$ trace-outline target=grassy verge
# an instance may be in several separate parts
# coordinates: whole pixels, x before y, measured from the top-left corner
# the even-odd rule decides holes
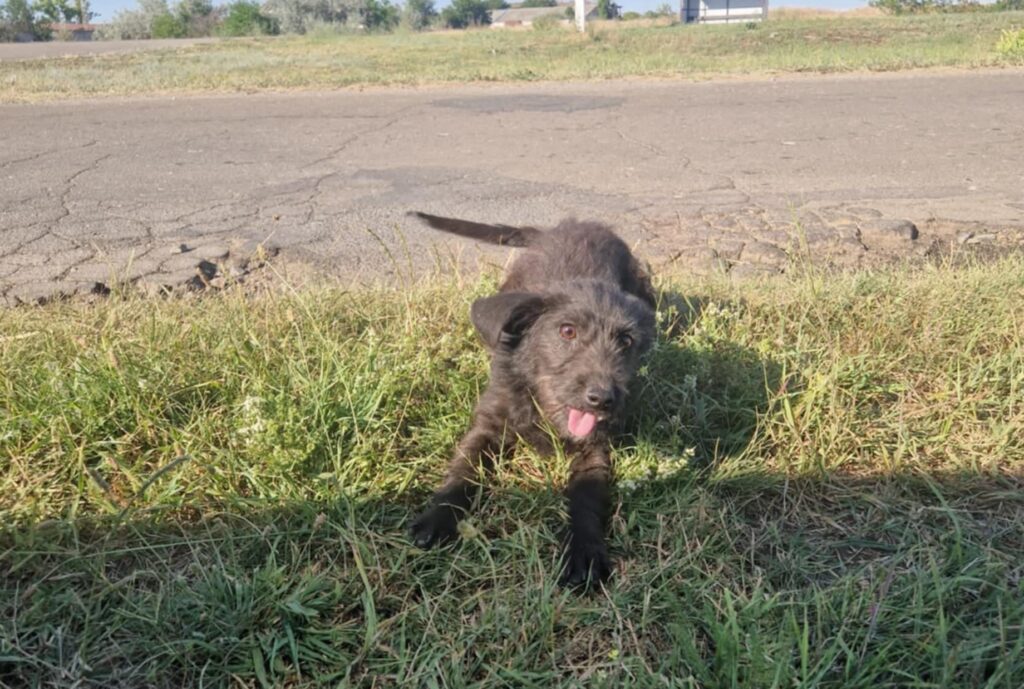
[[[640,379],[634,435],[615,451],[619,484],[610,536],[619,569],[606,592],[582,598],[555,587],[564,459],[519,454],[499,469],[494,495],[473,518],[467,539],[450,549],[425,553],[408,546],[403,526],[441,472],[487,373],[466,317],[468,302],[490,285],[435,284],[404,294],[319,291],[249,300],[229,293],[195,302],[114,300],[0,312],[0,686],[239,686],[976,687],[1016,689],[1024,680],[1024,261],[1010,258],[996,265],[854,275],[826,280],[812,275],[748,287],[717,283],[667,285],[660,314],[663,334]]]
[[[718,26],[634,26],[606,23],[584,36],[565,30],[529,31],[479,31],[371,36],[332,35],[267,39],[239,39],[169,51],[0,63],[0,102],[94,96],[344,87],[358,85],[410,85],[459,82],[603,79],[629,76],[702,78],[717,75],[804,72],[883,71],[942,66],[971,67],[1005,64],[995,48],[1002,31],[1024,26],[1024,12],[1007,12],[900,17],[779,19],[762,24]]]

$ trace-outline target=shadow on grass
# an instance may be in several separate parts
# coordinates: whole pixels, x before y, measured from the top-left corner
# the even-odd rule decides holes
[[[872,682],[900,683],[903,671],[894,660],[917,652],[909,671],[934,686],[986,686],[1017,686],[1024,670],[1024,647],[1015,632],[1024,621],[1021,596],[1024,501],[1020,479],[1006,475],[903,475],[794,481],[778,474],[702,479],[690,471],[621,492],[611,530],[619,568],[605,595],[579,597],[555,587],[560,502],[554,493],[503,492],[473,522],[484,527],[452,548],[422,553],[409,545],[404,532],[411,505],[389,500],[341,499],[331,504],[235,505],[226,513],[142,515],[117,523],[82,519],[7,530],[0,536],[0,681],[8,686],[342,686],[417,685],[461,677],[470,685],[489,686],[525,673],[542,682],[573,682],[602,667],[612,682],[683,672],[702,679],[696,686],[771,686],[773,676],[805,677],[807,661],[820,670],[820,686],[868,686]]]

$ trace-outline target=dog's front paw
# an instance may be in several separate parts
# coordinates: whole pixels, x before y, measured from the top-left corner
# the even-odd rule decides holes
[[[435,506],[429,508],[416,518],[410,528],[410,535],[415,545],[423,549],[429,549],[436,545],[444,544],[455,539],[458,534],[458,519],[454,510],[447,506]]]
[[[605,543],[601,537],[586,538],[578,537],[571,537],[565,547],[561,584],[569,588],[586,587],[598,584],[608,578],[612,571],[611,561],[609,557]]]

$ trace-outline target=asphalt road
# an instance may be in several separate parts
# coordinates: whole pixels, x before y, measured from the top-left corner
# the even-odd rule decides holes
[[[793,247],[794,228],[811,249],[854,263],[879,254],[915,251],[944,232],[972,230],[979,241],[996,241],[1024,224],[1024,71],[825,77],[695,83],[654,81],[482,86],[99,101],[0,106],[0,294],[9,304],[88,289],[112,275],[167,284],[184,282],[202,259],[242,265],[257,243],[280,248],[282,257],[327,269],[345,278],[373,280],[432,267],[440,254],[471,263],[479,256],[501,257],[423,228],[403,217],[408,209],[509,223],[552,224],[569,214],[610,220],[653,261],[687,270],[732,269],[736,274],[777,270]]]

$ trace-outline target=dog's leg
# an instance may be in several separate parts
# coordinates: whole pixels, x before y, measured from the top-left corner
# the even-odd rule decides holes
[[[611,564],[608,556],[604,535],[609,507],[609,483],[611,476],[610,452],[607,446],[586,447],[572,460],[567,490],[568,506],[570,522],[565,547],[565,557],[561,583],[568,586],[578,586],[589,582],[596,583],[606,578],[611,572]]]
[[[480,488],[478,479],[481,474],[490,470],[496,456],[506,450],[504,426],[497,427],[494,422],[478,418],[471,429],[459,444],[449,465],[445,479],[431,500],[431,504],[413,523],[410,529],[414,544],[425,549],[454,539],[457,535],[458,521],[466,514]]]

